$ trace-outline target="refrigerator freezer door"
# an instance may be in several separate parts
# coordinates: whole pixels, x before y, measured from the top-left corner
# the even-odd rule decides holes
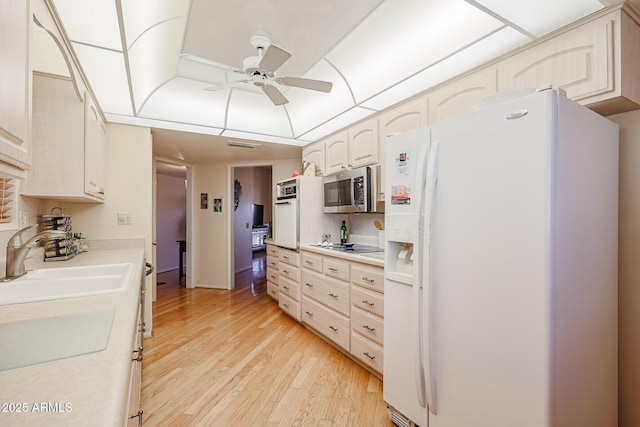
[[[548,420],[549,384],[549,262],[550,193],[552,189],[552,159],[555,149],[554,92],[528,97],[433,126],[431,144],[440,143],[439,168],[432,215],[430,289],[426,290],[432,310],[428,315],[432,329],[430,340],[431,373],[437,399],[437,427],[480,426],[545,426]],[[506,120],[510,113],[524,110],[529,112],[518,119]]]

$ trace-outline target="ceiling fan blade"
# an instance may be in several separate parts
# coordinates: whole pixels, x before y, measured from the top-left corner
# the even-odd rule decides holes
[[[274,86],[266,85],[261,87],[265,94],[269,97],[273,104],[277,106],[282,105],[288,103],[288,101],[280,91]]]
[[[271,44],[262,58],[259,64],[259,67],[268,72],[273,72],[279,68],[283,64],[291,57],[291,53],[275,45]]]
[[[280,83],[284,85],[313,90],[328,93],[332,90],[332,83],[324,81],[303,78],[293,77],[280,77],[276,79],[278,83]]]

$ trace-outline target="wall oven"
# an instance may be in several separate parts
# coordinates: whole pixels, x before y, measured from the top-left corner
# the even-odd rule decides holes
[[[367,213],[384,212],[384,201],[378,197],[381,188],[379,181],[380,178],[379,173],[380,166],[369,166],[336,173],[323,178],[323,209],[324,213]]]

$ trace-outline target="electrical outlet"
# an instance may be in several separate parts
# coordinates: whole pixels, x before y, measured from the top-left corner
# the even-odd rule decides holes
[[[19,211],[19,227],[20,229],[24,228],[28,226],[28,211]]]
[[[124,212],[118,212],[117,217],[118,225],[132,225],[132,213]]]

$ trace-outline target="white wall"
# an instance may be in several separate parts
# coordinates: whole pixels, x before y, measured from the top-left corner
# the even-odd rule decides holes
[[[106,194],[106,202],[101,204],[60,202],[55,200],[47,201],[46,211],[55,206],[62,206],[66,214],[72,215],[73,232],[82,232],[88,240],[117,239],[132,239],[141,238],[145,239],[145,256],[148,262],[152,260],[152,151],[150,128],[109,123],[107,127],[108,164]],[[145,319],[149,332],[152,327],[151,292],[147,292]],[[132,225],[117,225],[117,212],[127,212],[132,214],[133,221]],[[151,275],[147,279],[147,288],[151,290]]]
[[[640,353],[640,110],[609,117],[620,126],[620,175],[619,198],[619,314],[619,425],[625,427],[640,426]]]
[[[158,272],[163,272],[177,269],[179,259],[178,255],[179,247],[177,240],[185,240],[186,236],[186,192],[185,179],[167,175],[157,174],[156,179],[156,267]]]
[[[230,286],[229,255],[234,253],[233,236],[229,234],[229,208],[233,213],[233,200],[229,200],[229,183],[233,184],[233,177],[227,176],[231,164],[223,163],[215,164],[200,164],[194,166],[194,190],[198,204],[196,208],[194,230],[195,228],[194,245],[196,254],[194,283],[195,287],[209,287],[226,289]],[[257,164],[272,163],[271,194],[275,195],[275,186],[277,181],[291,176],[293,172],[300,165],[300,158],[271,161],[251,162]],[[201,193],[209,193],[209,209],[204,210],[199,207]],[[223,212],[213,212],[213,198],[221,198],[223,203]],[[251,163],[244,163],[237,166],[251,166]]]

